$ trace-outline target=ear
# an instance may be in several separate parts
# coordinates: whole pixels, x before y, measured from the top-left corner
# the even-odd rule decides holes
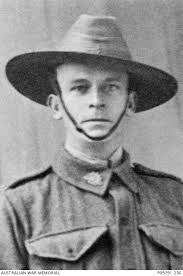
[[[52,94],[50,94],[47,99],[47,106],[51,108],[53,114],[53,118],[57,120],[62,119],[62,107],[61,102],[59,96]]]
[[[136,107],[137,98],[136,93],[135,91],[130,91],[129,94],[128,99],[128,103],[126,113],[126,115],[130,117],[131,116],[135,113]]]

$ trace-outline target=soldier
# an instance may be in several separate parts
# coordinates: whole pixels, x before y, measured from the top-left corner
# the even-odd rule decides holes
[[[12,184],[3,193],[0,210],[0,269],[147,269],[183,269],[183,188],[181,180],[173,176],[152,170],[137,164],[131,165],[129,155],[123,147],[123,137],[126,126],[134,112],[144,111],[168,101],[177,92],[177,82],[172,76],[158,69],[133,61],[128,48],[117,25],[114,17],[81,15],[62,40],[57,51],[29,53],[17,56],[8,62],[6,69],[8,79],[17,90],[25,96],[36,102],[50,107],[56,120],[63,118],[66,132],[64,144],[58,152],[54,162],[47,168]]]

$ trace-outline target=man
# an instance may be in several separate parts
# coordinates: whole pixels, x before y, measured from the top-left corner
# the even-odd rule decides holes
[[[177,81],[167,73],[152,67],[132,61],[128,48],[119,30],[113,17],[82,15],[71,28],[61,42],[58,51],[29,53],[14,58],[7,63],[6,72],[9,80],[19,92],[34,101],[49,106],[55,119],[64,119],[66,133],[65,142],[51,166],[15,183],[7,188],[1,200],[0,215],[0,269],[183,269],[183,187],[181,181],[171,175],[151,170],[140,165],[131,165],[129,155],[123,148],[123,138],[124,130],[133,113],[147,110],[167,101],[177,92]]]

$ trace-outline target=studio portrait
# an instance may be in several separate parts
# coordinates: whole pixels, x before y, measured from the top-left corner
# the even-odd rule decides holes
[[[183,50],[183,3],[179,0],[92,0],[88,1],[80,0],[0,0],[0,58],[1,90],[0,115],[0,270],[183,270],[183,90]]]

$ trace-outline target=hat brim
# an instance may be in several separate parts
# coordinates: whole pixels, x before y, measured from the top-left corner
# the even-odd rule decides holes
[[[20,55],[15,57],[8,62],[6,68],[6,74],[8,79],[15,89],[23,95],[31,100],[43,105],[46,105],[48,94],[54,93],[50,81],[50,68],[53,68],[59,64],[63,63],[64,59],[68,54],[67,52],[57,52],[50,51],[46,52],[37,52]],[[137,92],[137,103],[136,112],[148,110],[164,103],[173,97],[177,90],[177,82],[173,76],[163,71],[153,67],[140,63],[129,60],[118,59],[119,62],[123,64],[124,68],[128,72],[130,77],[129,84],[130,89]],[[68,53],[71,55],[85,55],[85,53]]]

